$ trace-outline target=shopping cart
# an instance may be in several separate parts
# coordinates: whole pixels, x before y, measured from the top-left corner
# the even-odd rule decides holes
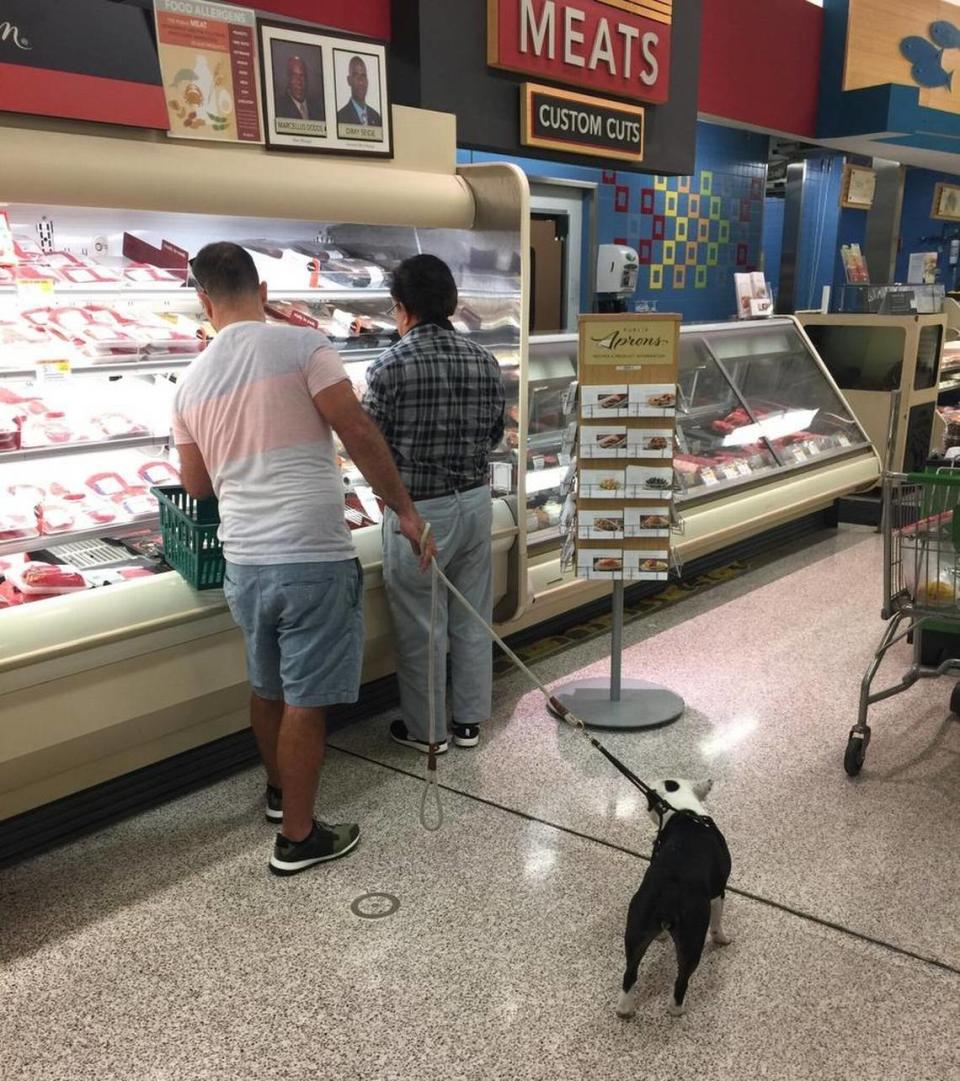
[[[948,659],[936,666],[922,664],[922,632],[937,630],[960,635],[960,486],[960,468],[942,468],[930,473],[897,474],[885,473],[883,483],[884,605],[882,615],[890,624],[862,681],[858,721],[850,733],[844,759],[845,771],[855,777],[861,770],[872,733],[867,721],[869,706],[905,691],[922,678],[934,678],[960,669],[960,659]],[[871,692],[873,681],[889,649],[906,638],[912,643],[915,659],[899,683],[880,691]],[[951,694],[950,711],[960,716],[960,683]]]

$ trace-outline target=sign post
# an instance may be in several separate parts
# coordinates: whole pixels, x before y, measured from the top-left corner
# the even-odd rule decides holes
[[[579,358],[580,406],[576,532],[576,561],[578,577],[613,583],[613,613],[610,680],[589,680],[565,685],[555,696],[588,726],[631,729],[655,727],[677,720],[684,711],[684,701],[670,690],[642,681],[621,679],[625,582],[666,582],[668,577],[674,482],[673,462],[680,316],[618,313],[581,315]]]

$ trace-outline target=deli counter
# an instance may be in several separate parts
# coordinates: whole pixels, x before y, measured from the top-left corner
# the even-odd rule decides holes
[[[455,166],[455,118],[419,110],[395,108],[396,157],[390,162],[284,158],[257,148],[197,146],[74,125],[67,131],[15,117],[0,118],[6,155],[0,198],[17,264],[0,266],[0,793],[1,820],[231,734],[248,725],[243,646],[220,591],[196,592],[162,563],[151,485],[176,481],[178,463],[167,432],[176,381],[211,334],[186,279],[185,256],[211,240],[232,239],[249,249],[270,289],[269,319],[323,329],[339,349],[359,395],[369,363],[396,337],[387,282],[390,269],[409,254],[430,250],[449,261],[462,294],[454,324],[497,356],[507,389],[507,425],[489,468],[494,510],[495,617],[501,633],[512,633],[602,596],[609,586],[579,582],[561,564],[561,516],[577,438],[569,408],[577,364],[575,336],[528,339],[529,192],[526,177],[512,165]],[[683,328],[678,416],[676,558],[692,559],[830,505],[840,495],[875,484],[880,466],[861,429],[795,320]],[[343,453],[344,509],[365,571],[366,682],[391,672],[393,634],[382,586],[378,500]],[[62,567],[72,567],[82,583],[63,593]]]
[[[0,187],[0,725],[0,820],[196,747],[246,727],[248,694],[242,643],[219,590],[196,592],[162,562],[157,507],[149,488],[178,481],[176,454],[168,436],[175,383],[212,335],[187,274],[186,258],[211,240],[234,240],[250,251],[269,290],[268,319],[322,330],[340,350],[357,395],[364,391],[366,367],[396,338],[388,274],[403,258],[428,250],[449,262],[461,291],[455,326],[490,349],[500,362],[508,398],[508,430],[491,463],[496,618],[508,623],[525,607],[526,555],[518,513],[527,443],[524,429],[529,189],[523,172],[508,164],[456,167],[455,117],[420,110],[394,109],[395,158],[357,161],[271,154],[260,147],[203,146],[74,124],[66,131],[13,115],[0,118],[5,162]],[[366,681],[391,673],[393,634],[381,580],[380,503],[341,448],[345,516],[365,571]]]

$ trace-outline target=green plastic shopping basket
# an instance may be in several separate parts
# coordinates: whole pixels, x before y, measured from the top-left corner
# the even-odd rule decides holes
[[[198,590],[219,588],[223,585],[225,566],[222,546],[217,535],[220,522],[217,499],[195,500],[180,486],[151,487],[158,501],[163,544],[164,558],[188,583]]]

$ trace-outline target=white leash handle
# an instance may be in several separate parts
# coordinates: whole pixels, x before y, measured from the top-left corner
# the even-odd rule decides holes
[[[431,605],[428,666],[428,696],[429,700],[428,717],[428,736],[430,748],[427,763],[425,780],[420,809],[420,822],[424,829],[433,832],[439,831],[443,823],[443,809],[438,782],[437,765],[436,666],[436,629],[439,616],[439,605],[440,571],[435,557],[431,561]],[[431,525],[427,521],[420,540],[421,552],[425,547],[431,532]],[[432,801],[435,814],[431,818],[428,808]]]

